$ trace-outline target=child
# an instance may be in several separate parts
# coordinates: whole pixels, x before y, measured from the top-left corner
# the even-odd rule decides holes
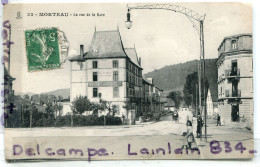
[[[187,123],[187,136],[188,148],[192,149],[191,148],[191,146],[194,141],[193,131],[192,122],[188,120]]]

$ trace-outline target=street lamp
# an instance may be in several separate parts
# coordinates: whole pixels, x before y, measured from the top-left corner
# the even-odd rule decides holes
[[[125,25],[127,29],[130,29],[132,26],[132,21],[130,19],[130,9],[128,9],[127,16],[127,21],[125,21]]]
[[[203,84],[204,82],[203,87],[204,93],[203,91],[204,97],[203,104],[203,108],[201,102],[201,91],[202,93],[201,85],[202,87],[200,76],[199,79],[198,83],[199,89],[199,101],[200,105],[199,107],[201,111],[203,109],[204,113],[205,117],[204,116],[205,130],[205,140],[207,143],[207,134],[206,115],[206,104],[205,99],[206,95],[205,80],[205,60],[204,43],[204,39],[203,22],[205,18],[206,14],[202,15],[200,15],[196,12],[192,10],[178,5],[162,4],[156,4],[154,5],[146,5],[142,6],[128,7],[127,5],[128,10],[127,11],[127,20],[125,23],[126,28],[129,29],[132,27],[132,22],[130,19],[130,10],[137,9],[161,9],[168,10],[180,13],[186,16],[190,21],[193,25],[193,27],[197,30],[200,37],[199,39],[200,41],[200,61],[198,71],[199,69],[199,77],[201,73],[201,64],[203,64],[202,72]],[[196,21],[200,24],[199,28],[195,25],[194,21]]]

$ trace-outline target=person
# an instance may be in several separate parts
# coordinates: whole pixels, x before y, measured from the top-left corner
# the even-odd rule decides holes
[[[197,132],[197,137],[198,139],[201,135],[201,129],[203,125],[202,119],[200,115],[198,115],[197,120],[197,129],[196,134]]]
[[[125,117],[123,113],[122,116],[122,124],[125,125]]]
[[[189,119],[187,122],[187,136],[188,148],[191,149],[192,144],[194,141],[193,128],[192,123]]]
[[[175,111],[173,112],[172,113],[172,121],[174,121],[178,123],[178,113],[179,112]]]
[[[219,114],[218,113],[217,120],[217,127],[218,125],[221,126],[221,119]]]

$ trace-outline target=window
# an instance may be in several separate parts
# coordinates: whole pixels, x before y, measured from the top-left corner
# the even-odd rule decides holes
[[[113,74],[113,81],[118,81],[118,71],[114,71]]]
[[[119,97],[119,88],[117,87],[113,87],[113,97]]]
[[[93,97],[98,97],[98,88],[93,88]]]
[[[93,81],[98,81],[98,76],[97,72],[93,72]]]
[[[92,64],[92,68],[98,68],[98,62],[97,61],[93,61]]]
[[[232,40],[231,43],[231,48],[233,49],[237,49],[237,40]]]
[[[118,60],[113,60],[113,68],[118,68]]]
[[[237,75],[237,60],[232,60],[231,65],[231,74],[229,75],[233,76]]]

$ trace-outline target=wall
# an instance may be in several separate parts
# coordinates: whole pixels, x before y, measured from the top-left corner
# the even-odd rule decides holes
[[[89,99],[92,101],[98,102],[100,98],[96,97],[93,97],[93,88],[98,88],[98,92],[102,94],[102,99],[108,101],[113,101],[117,102],[120,101],[124,101],[126,96],[126,78],[125,59],[93,59],[85,61],[87,62],[87,77],[88,83],[93,83],[93,72],[97,72],[98,74],[98,81],[94,81],[95,82],[117,82],[117,81],[113,81],[113,73],[114,71],[118,71],[118,81],[122,82],[122,86],[118,86],[119,90],[119,96],[117,97],[113,97],[113,87],[111,86],[106,87],[102,86],[90,86],[90,84],[88,84],[88,86],[87,90]],[[94,61],[98,61],[98,68],[94,69],[92,67],[92,62]],[[113,60],[117,60],[118,62],[118,68],[113,68]]]
[[[71,114],[72,110],[71,109],[71,103],[69,102],[59,102],[57,103],[62,104],[63,108],[62,111],[62,115],[64,115]]]
[[[222,125],[227,124],[229,124],[231,121],[231,105],[229,104],[227,104],[227,100],[224,101],[224,106],[223,104],[219,105],[218,104],[218,109],[221,119],[224,119],[224,122],[221,122]]]
[[[71,84],[70,89],[70,101],[73,101],[76,97],[80,95],[85,96],[87,95],[87,73],[86,71],[87,67],[86,62],[82,62],[81,64],[75,61],[71,62],[70,63],[70,80]]]
[[[207,98],[207,102],[206,100],[207,106],[207,116],[213,116],[214,111],[213,110],[213,102],[212,101],[210,89],[208,91]]]

